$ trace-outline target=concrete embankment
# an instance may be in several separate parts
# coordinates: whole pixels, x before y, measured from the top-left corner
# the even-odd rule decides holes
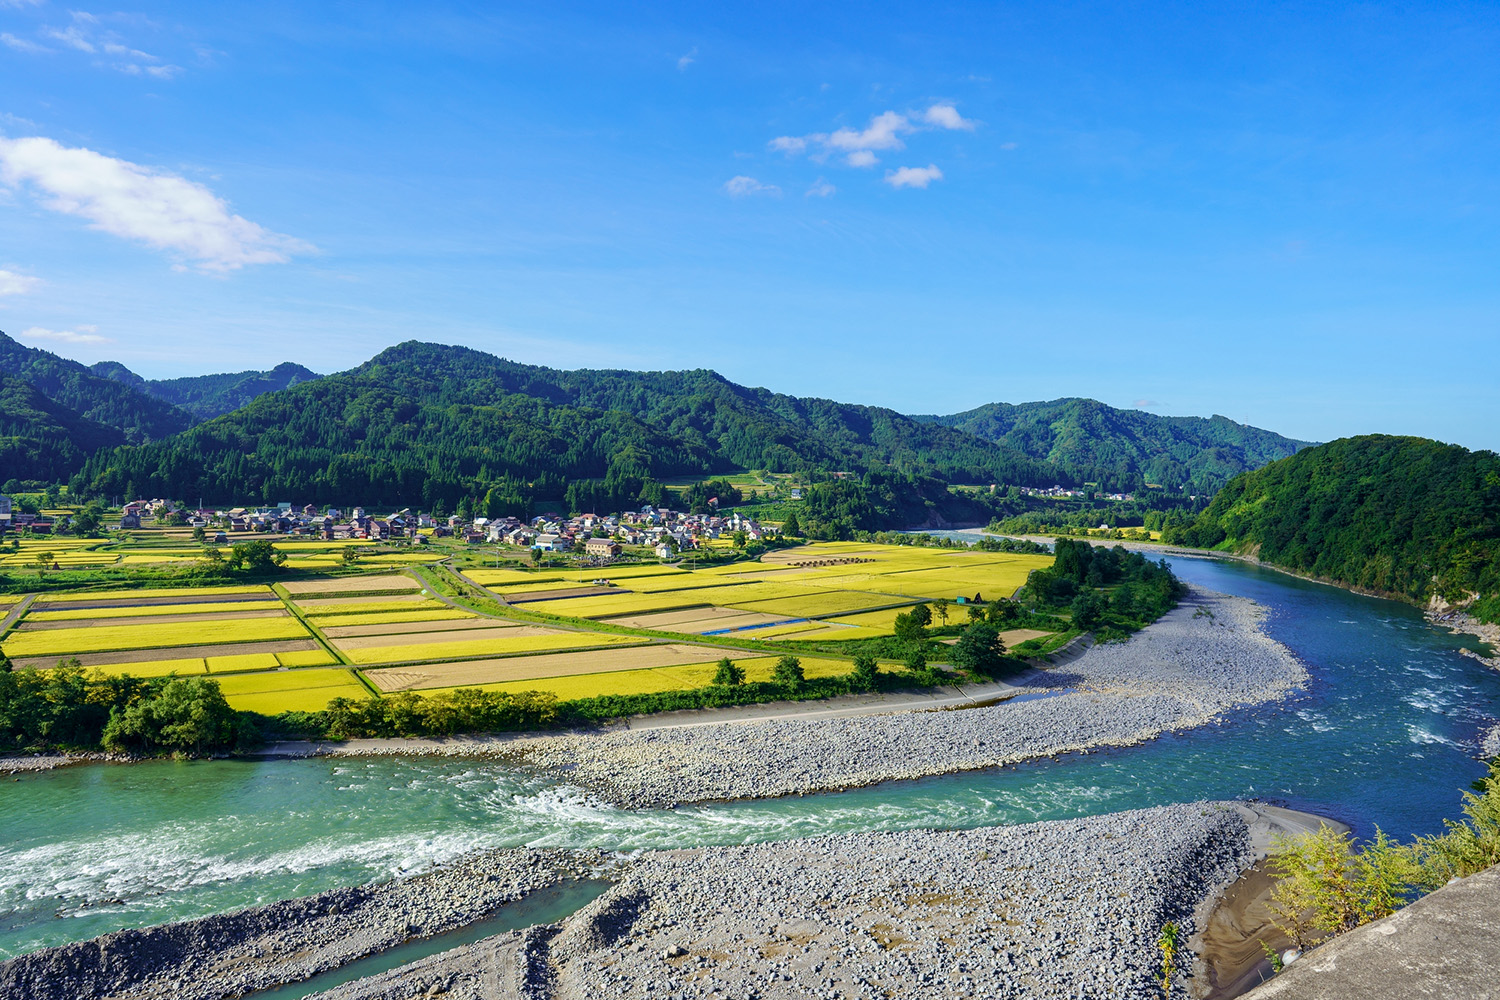
[[[1500,992],[1500,868],[1492,868],[1444,887],[1388,917],[1357,929],[1310,951],[1274,978],[1245,995],[1248,1000],[1336,1000],[1341,997],[1362,1000],[1402,1000],[1419,997],[1431,1000],[1495,1000]]]
[[[577,734],[514,740],[497,749],[507,757],[584,788],[614,804],[631,808],[664,807],[682,803],[800,794],[995,766],[1087,748],[1136,744],[1170,730],[1202,725],[1231,709],[1286,697],[1304,687],[1308,673],[1292,654],[1262,631],[1265,610],[1249,600],[1194,589],[1181,606],[1125,643],[1093,646],[1070,662],[1032,673],[1018,683],[1023,695],[998,704],[955,711],[923,711],[834,719],[775,719],[752,723],[657,730]]]

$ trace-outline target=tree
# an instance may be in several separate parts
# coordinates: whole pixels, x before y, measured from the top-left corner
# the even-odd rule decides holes
[[[728,657],[722,657],[718,663],[718,667],[712,683],[717,686],[733,687],[741,685],[745,678],[745,670],[736,664]]]
[[[940,598],[935,601],[936,615],[940,622],[945,626],[947,625],[949,616],[949,601],[945,598]]]
[[[795,656],[787,655],[781,657],[777,662],[773,670],[772,681],[792,692],[799,690],[805,681],[805,673],[799,659]]]
[[[38,569],[39,572],[47,569],[54,563],[55,557],[53,552],[49,551],[40,551],[35,553],[30,561],[31,565]]]
[[[205,563],[216,565],[222,562],[223,558],[221,550],[216,546],[203,546],[200,557]]]
[[[873,691],[877,684],[878,664],[875,658],[867,655],[862,655],[855,658],[850,678],[850,687],[858,691]]]
[[[1103,624],[1104,602],[1094,591],[1087,591],[1076,596],[1070,606],[1070,613],[1074,627],[1084,630],[1092,630]]]
[[[175,751],[199,753],[232,745],[235,737],[234,713],[223,696],[217,681],[206,678],[171,678],[150,696],[143,697],[121,710],[112,711],[102,736],[104,748],[114,751],[154,752],[163,749]]]
[[[199,543],[203,543],[206,539],[206,532],[202,526],[195,526],[192,531],[193,540]]]
[[[287,557],[285,553],[276,549],[271,541],[264,540],[245,542],[237,542],[232,547],[228,562],[229,568],[235,570],[244,569],[253,573],[265,573],[284,564]]]
[[[349,545],[342,550],[341,557],[343,564],[347,567],[351,567],[357,563],[359,555],[357,546]]]
[[[968,620],[972,623],[986,620],[986,613],[984,608],[981,604],[975,603],[968,604]]]
[[[905,667],[914,673],[925,674],[928,666],[927,659],[925,652],[922,648],[918,647],[909,652],[904,662]]]
[[[1015,620],[1019,610],[1014,602],[1002,599],[994,601],[989,605],[987,617],[990,622],[997,625],[1007,623]]]
[[[992,673],[1003,665],[1005,648],[997,627],[983,622],[977,622],[968,626],[953,647],[951,657],[955,665],[972,672],[984,674]]]
[[[745,530],[741,529],[735,531],[732,536],[733,540],[733,544],[736,549],[743,549],[748,541],[748,535]]]
[[[74,530],[79,537],[93,537],[98,533],[102,522],[103,511],[98,503],[90,503],[74,515],[72,519]]]
[[[787,515],[781,526],[780,530],[783,535],[789,537],[796,537],[801,535],[802,530],[795,511],[790,511]]]
[[[919,604],[909,611],[897,615],[894,622],[894,634],[897,639],[905,643],[923,643],[927,640],[926,626],[931,622],[931,613],[926,604]]]
[[[1276,916],[1275,923],[1303,950],[1327,936],[1338,934],[1391,914],[1403,904],[1412,886],[1421,879],[1414,851],[1391,841],[1377,828],[1375,839],[1356,852],[1352,836],[1322,824],[1318,831],[1295,837],[1278,836],[1267,868],[1280,880],[1272,890],[1270,909]]]

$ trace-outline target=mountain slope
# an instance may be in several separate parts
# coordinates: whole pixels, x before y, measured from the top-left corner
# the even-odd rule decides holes
[[[132,386],[99,376],[83,365],[39,349],[26,347],[0,332],[0,373],[14,376],[29,384],[45,397],[85,418],[119,429],[127,441],[138,442],[158,440],[188,428],[195,422],[190,414],[164,401],[152,397]]]
[[[1264,562],[1345,584],[1422,601],[1435,595],[1459,602],[1475,592],[1488,599],[1481,607],[1492,621],[1500,612],[1500,456],[1419,438],[1374,435],[1343,439],[1312,448],[1231,480],[1193,524],[1165,539],[1177,543],[1255,552]]]
[[[242,407],[261,395],[322,377],[297,363],[285,362],[268,371],[249,371],[188,377],[164,380],[145,380],[117,362],[104,361],[93,365],[91,370],[97,374],[134,387],[168,403],[178,406],[200,419],[211,419]]]
[[[537,483],[560,496],[566,480],[603,479],[611,501],[632,501],[642,479],[717,472],[737,468],[865,470],[882,464],[1021,482],[1051,482],[1057,470],[950,428],[918,423],[893,411],[785,396],[735,385],[712,372],[562,371],[523,365],[465,348],[409,342],[389,349],[354,370],[258,397],[249,405],[162,443],[97,455],[78,482],[79,488],[114,494],[133,481],[141,491],[222,501],[259,497],[308,501],[429,503],[488,493],[493,486],[510,495],[518,482]]]
[[[1067,398],[1052,401],[1017,404],[994,403],[949,416],[920,416],[915,419],[953,427],[1015,449],[1036,460],[1052,462],[1073,477],[1122,488],[1137,488],[1148,482],[1175,487],[1190,484],[1206,493],[1215,491],[1233,476],[1295,453],[1309,444],[1223,418],[1165,417],[1137,410],[1120,410],[1090,399]]]
[[[124,444],[124,432],[89,419],[49,399],[27,382],[14,376],[0,374],[0,482],[12,479],[50,481],[65,479],[80,467],[88,456],[99,449]]]

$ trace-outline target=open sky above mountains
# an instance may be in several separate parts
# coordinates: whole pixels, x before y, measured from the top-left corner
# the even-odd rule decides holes
[[[1264,5],[1217,13],[1192,5],[951,4],[938,9],[580,5],[481,12],[467,6],[366,4],[325,12],[287,3],[145,4],[119,12],[0,1],[0,329],[83,362],[117,359],[148,379],[265,368],[288,357],[317,371],[339,371],[407,338],[449,341],[552,367],[714,368],[736,382],[923,413],[951,413],[995,401],[1081,396],[1173,414],[1219,414],[1311,441],[1373,431],[1429,435],[1473,447],[1500,448],[1500,407],[1490,374],[1500,359],[1497,202],[1500,12],[1486,4],[1406,4],[1295,11]]]

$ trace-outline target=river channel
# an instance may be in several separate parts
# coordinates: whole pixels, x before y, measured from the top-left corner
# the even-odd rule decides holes
[[[1270,609],[1269,632],[1309,664],[1312,688],[1297,698],[1133,748],[1072,755],[1015,767],[797,798],[640,812],[613,809],[581,793],[490,762],[461,759],[389,758],[190,762],[77,766],[0,783],[0,959],[118,929],[202,915],[414,871],[476,849],[525,845],[630,850],[763,841],[860,830],[1014,824],[1206,798],[1260,797],[1349,821],[1363,837],[1378,827],[1398,838],[1441,831],[1443,818],[1459,816],[1459,792],[1484,772],[1475,755],[1481,727],[1500,716],[1500,673],[1457,651],[1478,641],[1430,627],[1416,610],[1241,564],[1177,558],[1173,570],[1195,584],[1259,601]]]

